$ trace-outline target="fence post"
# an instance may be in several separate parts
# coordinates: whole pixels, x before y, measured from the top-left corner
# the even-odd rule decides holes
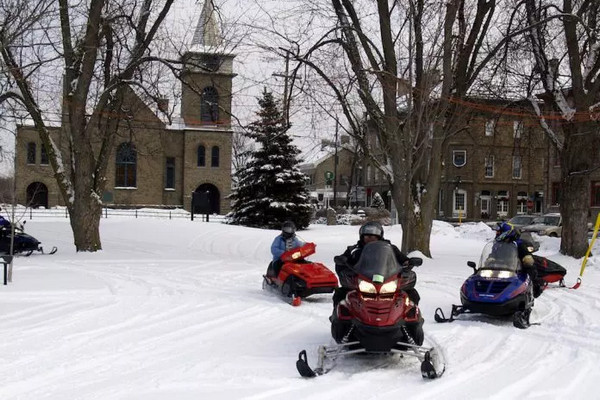
[[[169,219],[172,219],[171,214],[173,212],[169,211]]]
[[[68,208],[65,207],[65,218],[68,218]]]
[[[139,217],[138,216],[138,210],[136,207],[135,212],[135,218]]]
[[[3,281],[4,285],[7,285],[8,277],[8,266],[11,262],[12,263],[13,256],[7,255],[9,256],[2,256],[2,262],[4,265]]]
[[[30,221],[32,218],[32,208],[30,208]]]

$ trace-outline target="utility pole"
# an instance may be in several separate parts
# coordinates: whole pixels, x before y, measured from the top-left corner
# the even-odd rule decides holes
[[[284,77],[284,83],[283,104],[283,112],[285,123],[289,128],[289,103],[288,86],[289,88],[288,80],[293,77],[289,75],[289,66],[290,52],[291,51],[279,48],[285,52],[285,74],[277,73],[273,73],[272,76],[280,77]]]
[[[337,178],[338,172],[337,174],[338,158],[338,133],[339,123],[337,119],[336,118],[335,136],[335,140],[334,144],[335,148],[334,155],[334,167],[333,190],[333,199],[334,207],[338,206],[337,205]]]

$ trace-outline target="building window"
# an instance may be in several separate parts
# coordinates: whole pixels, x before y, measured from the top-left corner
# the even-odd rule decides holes
[[[211,167],[219,167],[219,163],[220,151],[218,146],[213,146],[211,150]]]
[[[211,86],[204,88],[202,93],[201,100],[201,123],[217,123],[219,116],[219,98],[217,90]]]
[[[27,145],[27,164],[35,164],[36,162],[36,144],[30,141]]]
[[[515,138],[521,138],[523,133],[523,122],[521,121],[513,121],[513,131],[514,129],[513,136]]]
[[[490,210],[491,194],[489,191],[485,190],[481,192],[480,197],[481,218],[484,219],[489,219],[490,215]]]
[[[466,150],[454,150],[453,153],[453,162],[454,166],[459,167],[463,167],[466,163]]]
[[[561,186],[559,182],[553,182],[552,185],[552,196],[551,198],[552,204],[560,204],[560,197],[561,193],[560,186]]]
[[[494,177],[494,157],[495,156],[491,155],[487,157],[485,157],[485,176],[486,178],[490,178]]]
[[[508,215],[509,207],[509,200],[507,199],[499,199],[498,202],[497,207],[497,211],[498,217],[505,217]]]
[[[166,159],[165,170],[165,188],[168,189],[174,189],[175,187],[175,158],[173,157],[167,157]]]
[[[41,155],[40,164],[43,165],[48,165],[49,163],[48,154],[46,150],[46,146],[42,144],[41,149]]]
[[[454,190],[453,207],[453,217],[464,218],[466,217],[466,191],[461,189]]]
[[[600,181],[592,181],[591,184],[591,201],[590,206],[595,207],[599,207],[600,205]]]
[[[116,172],[115,187],[136,187],[136,179],[137,157],[135,147],[132,143],[123,143],[118,146],[116,154]]]
[[[494,133],[496,126],[496,120],[494,119],[490,119],[486,121],[485,126],[485,136],[490,137],[494,135]]]
[[[527,212],[527,203],[528,197],[527,192],[518,192],[517,195],[517,208],[516,213],[519,214],[526,214]]]
[[[512,163],[513,167],[512,178],[515,179],[521,179],[522,175],[521,156],[513,156],[513,161]]]
[[[370,184],[371,182],[372,173],[372,169],[371,165],[368,165],[367,168],[367,175],[366,180],[367,184]]]
[[[197,151],[197,166],[200,167],[204,167],[206,164],[205,148],[203,145],[199,145]]]

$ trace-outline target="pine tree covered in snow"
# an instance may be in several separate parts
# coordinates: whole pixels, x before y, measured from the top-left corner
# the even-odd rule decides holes
[[[258,101],[261,109],[257,112],[258,119],[249,125],[247,135],[257,142],[256,149],[250,152],[251,157],[245,166],[235,173],[238,184],[230,197],[233,201],[232,210],[228,215],[228,221],[232,224],[256,227],[279,229],[284,221],[289,220],[294,221],[298,229],[306,228],[310,222],[311,212],[308,192],[305,186],[307,177],[299,170],[299,149],[293,145],[283,116],[272,94],[265,89],[262,97]]]
[[[371,205],[372,208],[383,209],[385,208],[385,204],[380,194],[376,192],[373,196],[372,200]]]

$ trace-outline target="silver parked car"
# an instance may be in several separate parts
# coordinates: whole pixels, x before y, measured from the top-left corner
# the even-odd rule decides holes
[[[539,215],[517,215],[508,220],[510,224],[519,229],[520,229],[525,226],[530,225],[532,224],[535,219],[539,217]]]
[[[562,232],[562,219],[560,213],[548,213],[550,214],[545,214],[534,219],[530,225],[523,226],[521,229],[522,232],[528,232],[535,233],[541,236],[560,237]]]

